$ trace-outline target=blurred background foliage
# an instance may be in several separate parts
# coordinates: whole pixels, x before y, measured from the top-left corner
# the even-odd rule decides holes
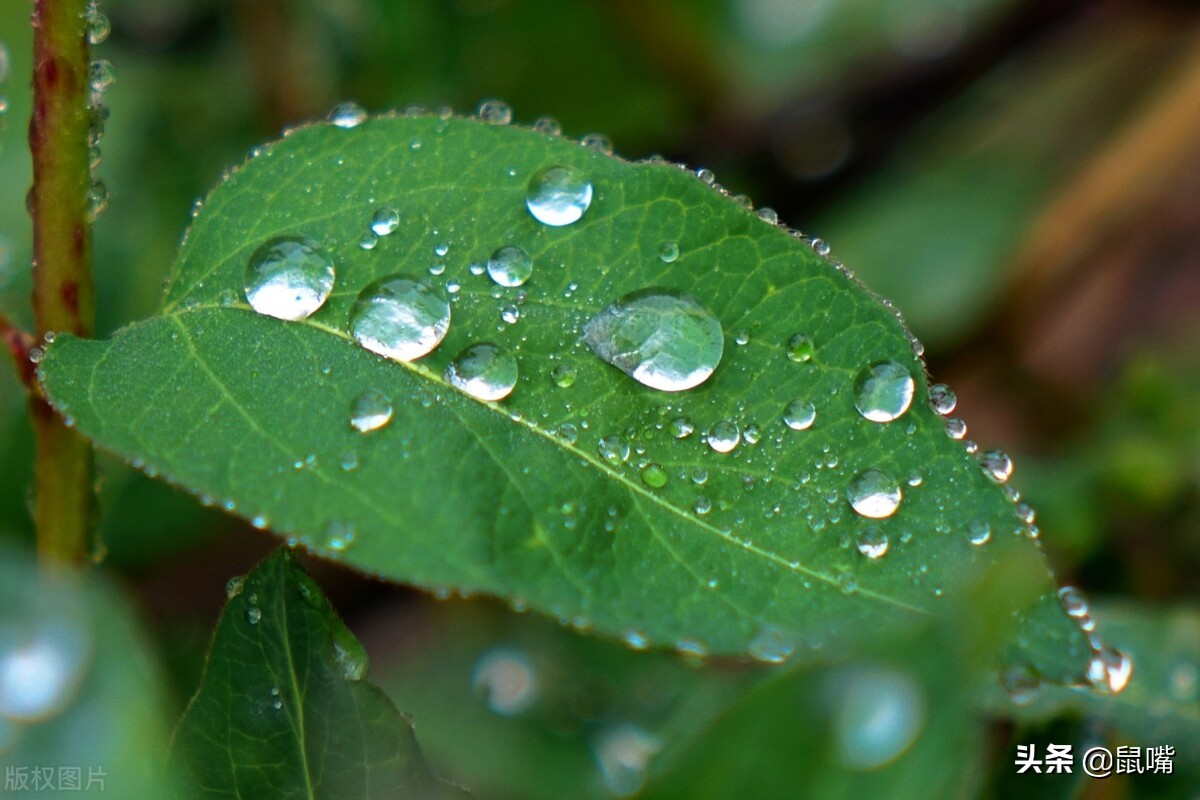
[[[254,145],[351,97],[374,111],[420,104],[469,111],[486,96],[506,99],[522,123],[552,114],[570,136],[603,131],[626,158],[659,155],[714,169],[723,185],[776,209],[788,224],[824,238],[868,286],[897,303],[922,341],[933,377],[954,387],[972,439],[1014,454],[1016,486],[1038,510],[1044,545],[1059,576],[1097,596],[1120,595],[1135,608],[1117,621],[1184,665],[1164,677],[1183,736],[1200,724],[1195,613],[1200,562],[1200,49],[1200,8],[1182,0],[578,0],[107,0],[113,35],[93,52],[116,66],[100,172],[112,200],[95,228],[100,335],[152,312],[192,205]],[[696,668],[669,654],[638,654],[480,599],[437,602],[312,561],[310,567],[372,653],[375,677],[413,717],[431,762],[487,797],[628,795],[685,739],[722,720],[681,764],[722,751],[721,735],[766,738],[761,754],[803,751],[822,719],[841,719],[818,698],[740,664]],[[155,637],[177,706],[194,690],[225,580],[268,552],[274,540],[103,457],[99,477],[104,570],[125,587]],[[28,324],[30,233],[23,201],[31,170],[25,144],[30,66],[29,3],[0,4],[0,37],[10,57],[0,134],[0,313]],[[33,446],[19,383],[4,369],[0,384],[0,538],[32,540],[27,500]],[[1011,748],[1017,723],[1045,739],[1096,737],[1097,723],[1068,702],[1031,721],[993,724],[977,751],[995,773],[982,792],[1013,791]],[[943,743],[913,748],[918,769],[939,770],[962,710],[938,708],[928,724]],[[887,660],[839,676],[822,673],[798,684],[846,697],[845,682],[890,674]],[[815,725],[744,727],[756,705],[787,708]],[[1183,793],[1182,783],[1116,781],[1111,796]],[[1037,790],[1058,797],[1089,791],[1083,782],[1062,780]],[[817,779],[832,792],[856,786],[831,773]],[[982,767],[954,791],[981,791]],[[686,784],[664,776],[662,797]],[[917,664],[918,683],[938,672]],[[742,707],[727,710],[753,684]]]

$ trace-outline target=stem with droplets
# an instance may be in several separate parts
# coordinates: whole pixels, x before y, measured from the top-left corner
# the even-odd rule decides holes
[[[28,203],[33,220],[34,257],[32,302],[38,337],[50,332],[69,332],[88,338],[94,331],[94,304],[91,265],[92,249],[88,202],[90,163],[88,148],[89,110],[89,61],[86,31],[88,0],[36,0],[33,14],[34,42],[33,109],[28,133],[33,165],[33,185]],[[37,437],[34,515],[42,564],[82,561],[86,557],[93,517],[92,454],[89,443],[69,428],[35,390],[30,399],[30,414]]]

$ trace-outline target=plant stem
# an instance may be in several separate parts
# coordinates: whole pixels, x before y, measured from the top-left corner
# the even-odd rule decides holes
[[[94,302],[91,269],[92,246],[87,196],[91,178],[88,145],[89,117],[89,60],[86,33],[87,0],[36,0],[33,18],[34,38],[33,111],[29,131],[34,176],[31,201],[34,235],[33,307],[39,338],[48,332],[69,332],[88,338],[94,331]],[[39,556],[43,564],[81,561],[87,556],[93,513],[91,446],[67,426],[35,391],[30,400],[31,417],[37,438],[34,518],[37,528]]]

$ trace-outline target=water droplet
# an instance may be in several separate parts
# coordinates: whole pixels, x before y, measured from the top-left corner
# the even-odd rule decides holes
[[[36,616],[8,616],[0,641],[0,722],[29,723],[47,719],[65,710],[74,697],[91,661],[93,644],[90,632],[81,619],[62,610],[35,612]],[[15,612],[10,607],[5,612]]]
[[[812,249],[819,255],[824,256],[828,256],[831,251],[830,245],[822,239],[817,238],[812,240],[811,245]]]
[[[712,508],[712,503],[711,499],[703,495],[699,495],[695,500],[693,506],[694,512],[699,516],[704,516],[711,512]]]
[[[262,610],[256,606],[250,606],[246,612],[246,618],[248,623],[252,625],[258,624],[262,618]]]
[[[786,425],[793,430],[806,430],[814,424],[816,416],[815,406],[809,401],[798,399],[793,401],[786,407],[783,418]]]
[[[96,45],[102,44],[109,37],[111,30],[111,25],[107,17],[93,6],[88,11],[86,17],[86,23],[87,37],[89,44]]]
[[[780,664],[788,660],[794,652],[794,644],[790,637],[782,630],[774,626],[767,625],[760,628],[748,645],[749,654],[757,660],[765,663]]]
[[[865,517],[880,519],[888,517],[895,513],[902,499],[901,489],[895,480],[878,469],[866,469],[851,480],[847,490],[847,498],[856,512]]]
[[[355,128],[367,119],[367,112],[359,105],[352,101],[346,101],[335,106],[328,115],[329,121],[339,128],[348,129]]]
[[[1008,455],[999,450],[991,450],[980,454],[979,459],[980,464],[986,474],[996,483],[1005,483],[1011,475],[1013,470],[1013,464]]]
[[[516,716],[529,708],[538,697],[538,682],[532,664],[523,651],[512,647],[498,647],[484,653],[475,664],[472,677],[472,685],[475,691],[483,695],[490,710],[503,716]]]
[[[985,521],[981,519],[971,520],[968,526],[967,534],[969,543],[976,546],[981,546],[987,544],[991,537],[991,529],[989,524]]]
[[[962,419],[956,418],[951,418],[946,421],[945,426],[945,430],[948,437],[955,440],[960,440],[964,438],[967,432],[967,428],[966,424]]]
[[[393,414],[393,407],[389,398],[381,392],[374,390],[367,390],[360,394],[352,403],[350,422],[351,426],[364,433],[380,429],[391,421]]]
[[[757,425],[750,423],[744,429],[742,435],[743,440],[749,445],[755,445],[759,443],[762,435],[761,430]]]
[[[240,595],[244,586],[245,576],[236,576],[227,580],[226,589],[226,593],[227,599],[231,600]]]
[[[630,630],[625,633],[622,638],[629,647],[635,650],[645,650],[648,646],[648,641],[645,635],[639,631],[635,630]]]
[[[338,519],[332,519],[326,525],[323,544],[327,549],[337,552],[345,551],[353,544],[356,538],[356,529],[352,523]]]
[[[372,232],[379,236],[386,236],[391,234],[398,228],[399,222],[399,214],[395,209],[387,207],[381,207],[375,211],[372,217],[370,225]]]
[[[490,99],[482,102],[478,108],[478,115],[480,119],[491,124],[498,125],[506,125],[510,123],[513,115],[511,107],[506,103],[500,100]]]
[[[706,483],[708,479],[708,471],[701,467],[697,467],[692,470],[691,478],[693,482],[698,485],[702,485]]]
[[[645,783],[647,767],[654,756],[663,746],[663,740],[631,723],[624,722],[611,725],[598,734],[592,745],[594,758],[607,793],[617,797],[630,797],[637,794]]]
[[[115,70],[111,62],[105,59],[99,59],[91,62],[89,70],[89,84],[92,90],[96,92],[104,92],[112,86],[116,79]]]
[[[872,560],[880,558],[886,554],[889,548],[889,541],[885,532],[875,526],[868,526],[859,532],[856,543],[858,551],[863,555]]]
[[[705,439],[711,449],[719,453],[728,453],[737,447],[741,439],[741,433],[737,425],[729,420],[720,420],[707,433]]]
[[[584,327],[583,341],[602,359],[625,372],[642,384],[658,390],[674,392],[690,389],[704,382],[715,370],[722,356],[724,341],[720,322],[693,299],[672,290],[649,288],[625,295],[592,318]]]
[[[579,220],[592,203],[593,185],[574,167],[553,164],[540,170],[530,179],[526,197],[526,204],[529,211],[540,223],[556,227],[568,225]]]
[[[373,352],[398,361],[412,361],[426,355],[438,346],[449,330],[451,313],[449,304],[423,284],[404,275],[392,275],[380,279],[366,286],[357,297],[349,316],[351,332],[360,345]]]
[[[577,378],[577,372],[574,366],[567,364],[560,364],[553,369],[551,373],[551,378],[556,385],[561,388],[569,388],[574,384]]]
[[[1036,698],[1041,685],[1041,678],[1038,672],[1030,665],[1022,662],[1007,666],[1003,669],[1000,676],[1001,685],[1011,701],[1017,705],[1027,705],[1033,702]]]
[[[584,135],[579,142],[586,148],[607,155],[612,155],[613,149],[611,142],[605,135],[596,133]]]
[[[855,594],[858,589],[857,579],[851,574],[846,572],[838,573],[836,580],[839,589],[843,594],[850,595]]]
[[[680,254],[680,249],[676,242],[672,241],[664,241],[660,246],[658,256],[663,263],[672,263],[677,260]]]
[[[462,350],[447,367],[445,373],[445,380],[458,389],[480,400],[494,402],[507,397],[516,386],[519,372],[517,360],[513,354],[491,343],[475,343]]]
[[[652,463],[643,468],[641,472],[641,478],[646,485],[652,488],[661,488],[666,485],[668,479],[668,475],[666,471],[661,465]]]
[[[378,235],[371,231],[366,231],[361,235],[359,242],[359,247],[362,249],[367,251],[372,250],[378,245],[379,239]]]
[[[927,715],[926,697],[920,686],[907,674],[888,667],[856,667],[830,676],[831,684],[823,695],[833,699],[833,735],[839,760],[847,767],[857,770],[875,770],[901,757],[916,741],[924,726]]]
[[[1020,503],[1016,506],[1015,511],[1019,519],[1028,525],[1032,525],[1035,521],[1036,517],[1036,512],[1028,503]]]
[[[513,245],[507,245],[499,248],[493,253],[487,263],[487,271],[492,280],[500,286],[509,287],[516,287],[521,286],[528,280],[532,273],[533,265],[532,259],[524,249]]]
[[[769,207],[762,207],[756,211],[756,215],[763,221],[773,225],[778,224],[778,215],[776,211]]]
[[[788,358],[792,361],[798,363],[802,363],[811,360],[815,352],[815,348],[811,338],[803,334],[798,334],[791,336],[786,345]]]
[[[1133,666],[1132,661],[1127,654],[1110,646],[1104,646],[1094,651],[1087,667],[1086,677],[1093,687],[1104,693],[1117,694],[1124,690],[1131,676]]]
[[[673,419],[669,424],[669,430],[672,436],[677,439],[682,439],[691,435],[695,429],[694,425],[690,419],[684,415]]]
[[[894,361],[887,360],[873,363],[862,370],[857,377],[854,388],[854,403],[860,414],[868,420],[881,423],[889,422],[903,415],[911,404],[915,388],[912,376],[904,366]]]
[[[929,387],[929,395],[930,403],[935,412],[940,415],[945,416],[953,412],[957,404],[957,398],[954,392],[945,384],[936,384]]]
[[[556,120],[549,117],[540,117],[533,124],[533,129],[545,134],[553,136],[557,136],[561,134],[561,124]]]
[[[44,359],[45,355],[45,351],[42,347],[31,347],[28,353],[28,360],[34,364],[40,364]]]
[[[284,320],[293,321],[305,319],[322,306],[333,289],[335,272],[332,260],[318,244],[304,237],[280,237],[268,241],[255,250],[249,259],[244,273],[244,289],[249,304],[258,313]]]
[[[1059,601],[1065,613],[1073,619],[1082,619],[1090,616],[1090,606],[1083,592],[1074,586],[1063,586],[1058,592]]]
[[[87,192],[87,210],[88,216],[91,221],[95,221],[107,208],[109,200],[108,191],[106,186],[102,180],[92,180],[89,184]]]
[[[611,464],[619,464],[628,460],[631,451],[629,443],[620,436],[613,435],[601,437],[598,442],[598,450],[601,457]]]
[[[507,306],[500,310],[501,320],[507,324],[515,324],[520,318],[520,310],[514,306]]]

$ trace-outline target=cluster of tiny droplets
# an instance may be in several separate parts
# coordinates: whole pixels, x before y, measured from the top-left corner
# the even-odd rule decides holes
[[[108,189],[102,180],[97,177],[96,172],[102,160],[100,144],[104,133],[109,111],[103,100],[103,94],[115,83],[115,69],[107,59],[97,59],[90,62],[88,79],[90,88],[88,108],[89,121],[88,132],[88,146],[90,166],[92,175],[87,192],[87,210],[90,219],[94,221],[108,207]],[[107,17],[98,10],[95,0],[90,0],[85,17],[86,35],[90,45],[99,45],[108,38],[111,28]]]

